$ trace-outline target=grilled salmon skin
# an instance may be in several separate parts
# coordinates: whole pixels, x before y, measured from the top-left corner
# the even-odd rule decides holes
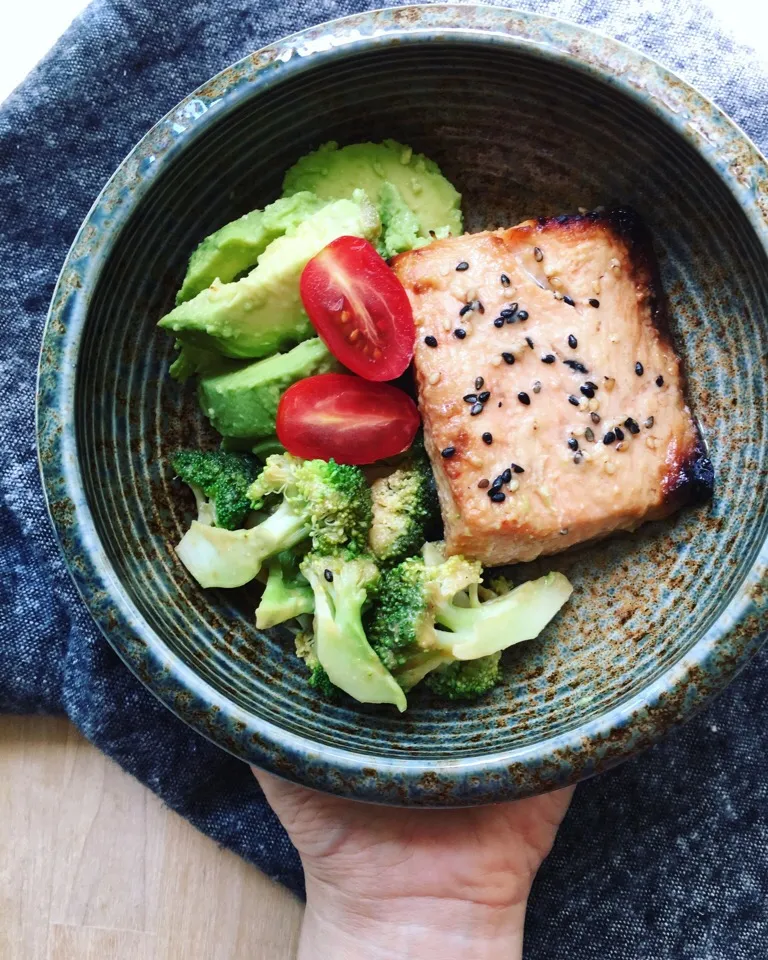
[[[409,294],[417,327],[415,364],[426,445],[438,483],[448,554],[463,554],[491,565],[530,560],[620,530],[633,530],[645,521],[665,517],[685,503],[711,494],[713,470],[685,397],[683,371],[670,337],[656,262],[647,232],[633,210],[621,209],[608,212],[530,220],[512,228],[446,239],[396,257],[392,266]]]

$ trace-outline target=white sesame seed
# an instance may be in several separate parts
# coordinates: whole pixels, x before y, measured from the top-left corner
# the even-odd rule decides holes
[[[604,377],[604,388],[608,393],[612,392],[615,386],[615,378],[609,377]]]
[[[588,407],[589,412],[595,412],[599,409],[600,405],[598,398],[591,398],[588,402],[587,409]]]
[[[645,441],[646,445],[649,449],[654,450],[657,448],[657,440],[651,436],[647,436]]]
[[[554,294],[554,298],[559,301],[563,299],[564,295],[562,292],[556,290]]]
[[[556,290],[562,288],[562,280],[556,276],[552,276],[549,280],[551,286]]]
[[[621,269],[621,265],[620,261],[616,258],[611,258],[610,265],[611,269],[617,272]]]
[[[592,288],[594,293],[599,295],[601,291],[601,287],[600,280],[598,279],[592,282]]]
[[[508,488],[510,492],[516,492],[519,488],[519,481],[513,477],[508,484]]]
[[[434,371],[429,375],[428,382],[433,386],[440,382],[441,377],[441,373],[438,371]]]
[[[452,321],[448,318],[444,318],[442,322],[443,329],[447,332],[451,330],[452,326]]]
[[[501,356],[494,356],[491,360],[491,365],[495,367],[499,367],[501,365],[502,361],[502,360]]]
[[[604,470],[606,474],[611,475],[615,474],[616,467],[614,463],[610,460],[606,459],[604,462]]]
[[[473,466],[477,468],[481,467],[483,465],[483,461],[478,458],[474,453],[470,452],[465,455],[465,459]]]
[[[587,208],[583,206],[580,206],[577,208],[580,215],[586,215],[588,212],[588,208]]]

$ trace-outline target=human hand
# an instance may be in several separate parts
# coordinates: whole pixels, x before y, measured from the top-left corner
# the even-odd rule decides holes
[[[359,803],[316,792],[254,770],[267,798],[300,853],[306,876],[307,905],[299,949],[299,960],[491,960],[521,958],[525,908],[533,877],[550,850],[573,793],[572,788],[516,802],[453,810],[402,809]]]

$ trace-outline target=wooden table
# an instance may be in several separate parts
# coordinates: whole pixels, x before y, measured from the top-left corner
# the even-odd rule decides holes
[[[232,854],[221,849],[168,809],[150,792],[86,742],[69,723],[61,719],[0,717],[0,960],[247,960],[290,960],[295,954],[303,906],[291,895]]]

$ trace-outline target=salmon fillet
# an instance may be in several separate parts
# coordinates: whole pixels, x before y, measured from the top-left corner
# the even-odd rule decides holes
[[[620,530],[633,530],[647,520],[663,518],[686,503],[712,493],[712,466],[686,400],[682,367],[670,337],[657,267],[648,235],[634,211],[621,209],[608,212],[530,220],[512,228],[441,240],[394,258],[393,265],[411,300],[417,327],[415,366],[427,448],[438,483],[448,554],[463,554],[489,565],[526,561]]]

